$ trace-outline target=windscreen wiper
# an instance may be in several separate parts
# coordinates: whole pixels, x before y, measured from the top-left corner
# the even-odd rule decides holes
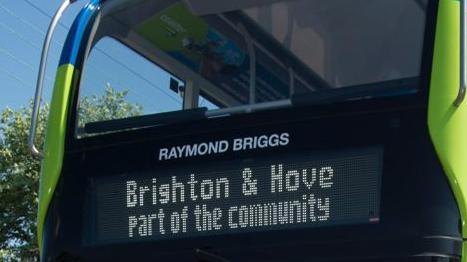
[[[168,112],[137,116],[120,119],[92,122],[86,123],[84,129],[85,133],[101,133],[129,129],[164,125],[182,122],[202,119],[206,118],[205,114],[208,109],[206,107]]]

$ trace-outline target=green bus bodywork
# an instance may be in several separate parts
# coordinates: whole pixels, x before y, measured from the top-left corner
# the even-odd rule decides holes
[[[429,131],[436,150],[446,174],[449,180],[461,212],[463,228],[462,232],[464,238],[467,237],[467,208],[466,206],[467,196],[467,109],[465,101],[458,107],[453,104],[459,91],[460,67],[460,21],[459,2],[451,0],[441,0],[439,6],[435,40],[433,64],[429,97],[428,116],[428,121]]]
[[[68,114],[71,90],[72,86],[76,86],[75,75],[79,75],[74,66],[69,64],[60,66],[57,72],[56,80],[52,97],[47,129],[44,148],[44,158],[42,164],[40,180],[39,201],[38,224],[38,239],[40,249],[42,244],[42,235],[44,223],[49,203],[50,203],[62,169],[64,155],[67,118]]]

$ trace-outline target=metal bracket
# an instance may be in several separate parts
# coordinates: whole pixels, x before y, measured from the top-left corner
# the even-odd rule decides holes
[[[466,0],[460,0],[460,85],[458,94],[456,99],[453,104],[457,107],[461,105],[465,98],[467,85],[466,80],[466,74],[467,76],[466,69],[467,69],[466,62],[466,22],[467,18],[466,13],[467,15],[466,8]]]
[[[199,87],[195,86],[195,83],[191,80],[187,80],[185,86],[184,85],[183,104],[183,109],[191,109],[198,108],[199,97],[199,93],[200,93]]]
[[[49,25],[42,49],[41,57],[38,76],[36,86],[31,122],[30,130],[28,140],[28,147],[34,157],[43,158],[43,153],[39,151],[35,144],[35,140],[39,113],[42,93],[45,74],[48,55],[52,38],[59,21],[61,17],[67,8],[73,3],[78,0],[65,0],[60,6],[53,17],[51,22]]]

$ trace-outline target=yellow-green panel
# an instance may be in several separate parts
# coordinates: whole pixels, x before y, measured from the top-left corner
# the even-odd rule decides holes
[[[430,135],[436,150],[453,190],[461,213],[462,221],[462,231],[463,237],[467,237],[467,224],[466,226],[467,212],[466,204],[467,196],[467,106],[465,101],[460,107],[456,107],[453,103],[457,96],[459,88],[460,66],[460,5],[459,1],[453,0],[440,0],[438,12],[435,41],[432,74],[429,98],[428,123]]]
[[[188,38],[192,39],[195,41],[202,41],[209,31],[208,24],[201,18],[192,14],[187,5],[183,3],[178,3],[172,5],[146,21],[137,27],[135,31],[149,41],[164,51],[169,52],[184,52],[183,39]]]
[[[42,238],[44,222],[48,207],[59,179],[63,163],[67,116],[68,112],[68,107],[70,96],[70,91],[73,84],[73,75],[75,72],[74,66],[70,64],[65,64],[58,68],[56,79],[53,92],[48,121],[44,149],[44,158],[42,162],[40,181],[39,200],[38,223],[38,235],[39,247],[41,250],[42,242]]]

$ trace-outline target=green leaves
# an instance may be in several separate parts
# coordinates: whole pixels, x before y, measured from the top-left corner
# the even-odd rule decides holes
[[[36,236],[35,217],[36,219],[37,193],[40,164],[39,161],[30,155],[27,146],[27,137],[29,129],[31,111],[30,107],[24,107],[16,111],[8,108],[2,112],[0,120],[0,230],[0,247],[1,253],[13,260],[31,258],[37,257]],[[39,138],[43,137],[44,118],[41,117],[38,130]],[[46,105],[40,112],[43,116],[48,109]],[[39,139],[38,144],[42,144],[44,139]]]
[[[32,111],[32,102],[26,107],[22,107],[17,111],[7,108],[0,113],[0,261],[21,261],[25,260],[32,261],[38,260],[39,254],[37,246],[36,226],[40,165],[40,161],[32,156],[29,152],[27,144]],[[80,101],[79,120],[83,123],[120,118],[142,114],[142,106],[131,104],[126,101],[127,91],[118,92],[108,85],[101,96],[84,97]],[[36,143],[41,149],[44,142],[47,114],[48,116],[49,106],[45,105],[40,109],[37,133]]]
[[[133,116],[142,115],[143,107],[137,104],[132,104],[126,101],[126,96],[128,95],[128,91],[118,92],[109,85],[107,85],[102,96],[98,96],[84,97],[80,99],[79,112],[79,126],[83,128],[85,123],[102,121],[107,120],[118,119]]]

